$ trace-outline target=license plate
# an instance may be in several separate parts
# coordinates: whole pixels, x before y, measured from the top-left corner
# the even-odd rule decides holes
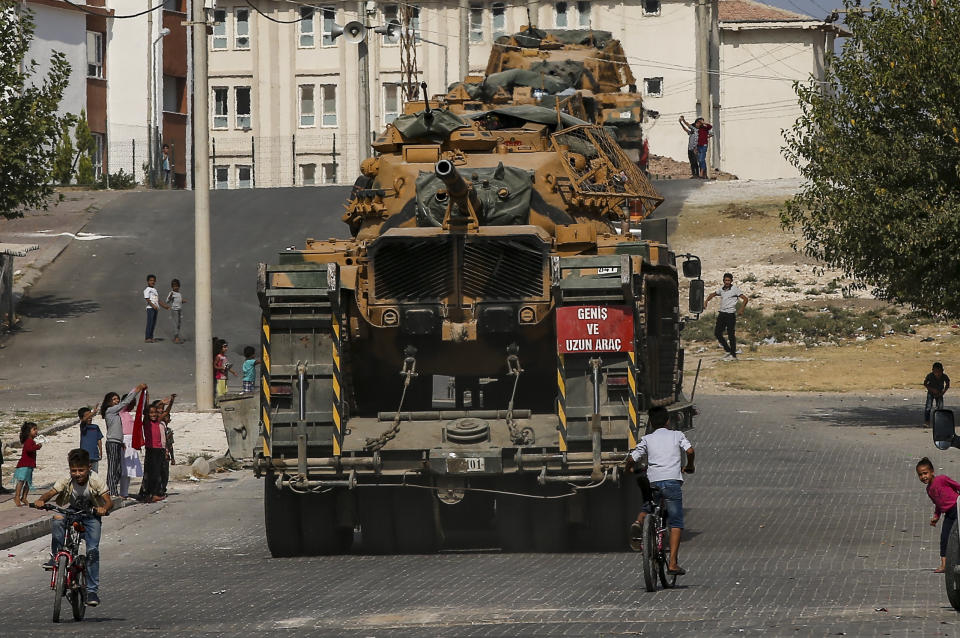
[[[481,472],[485,471],[485,459],[482,457],[468,457],[464,458],[446,458],[447,471],[450,473]]]

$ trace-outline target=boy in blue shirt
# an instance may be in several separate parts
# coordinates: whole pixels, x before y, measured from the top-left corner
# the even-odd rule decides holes
[[[99,460],[102,458],[103,450],[103,436],[99,426],[91,422],[97,412],[87,407],[83,407],[78,410],[78,416],[80,420],[80,448],[86,450],[89,454],[91,462],[91,470],[97,473]]]
[[[255,366],[260,364],[260,361],[255,359],[255,349],[251,346],[246,346],[243,352],[245,360],[242,366],[242,393],[252,393],[255,391],[256,376],[256,370]]]

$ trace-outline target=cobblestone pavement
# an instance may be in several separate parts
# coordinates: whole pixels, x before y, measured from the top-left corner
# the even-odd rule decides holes
[[[959,617],[948,605],[941,577],[930,572],[938,560],[938,531],[927,524],[932,508],[913,471],[917,458],[928,454],[945,473],[959,475],[960,451],[936,452],[927,431],[901,424],[915,423],[916,402],[897,397],[701,397],[701,418],[690,436],[698,453],[698,471],[685,486],[687,530],[680,561],[689,571],[678,590],[645,592],[636,553],[507,555],[495,551],[449,552],[428,556],[375,557],[358,554],[327,558],[269,559],[262,536],[260,482],[243,475],[205,491],[174,496],[162,507],[104,521],[102,607],[89,610],[85,623],[56,627],[49,622],[50,594],[42,572],[33,565],[0,571],[0,634],[12,635],[167,635],[526,636],[704,636],[957,635]],[[37,540],[9,551],[40,556],[46,541]]]

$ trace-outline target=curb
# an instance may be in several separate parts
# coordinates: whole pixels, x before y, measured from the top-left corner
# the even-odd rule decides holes
[[[5,549],[45,536],[51,532],[51,518],[47,517],[37,520],[28,522],[0,531],[0,549]]]
[[[78,418],[73,417],[69,417],[59,421],[53,425],[39,431],[38,435],[48,436],[79,424]],[[19,440],[19,437],[11,437],[5,440],[0,439],[0,454],[5,448],[14,449],[20,449],[22,445]]]

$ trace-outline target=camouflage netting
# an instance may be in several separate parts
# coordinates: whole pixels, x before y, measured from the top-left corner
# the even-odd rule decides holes
[[[460,170],[464,180],[471,181],[480,203],[480,209],[477,213],[481,225],[521,225],[529,223],[532,188],[532,172],[521,168],[505,166],[501,163],[496,167],[471,168]],[[417,206],[416,217],[418,226],[441,226],[446,213],[447,201],[438,201],[436,195],[440,191],[446,191],[447,187],[435,174],[428,172],[421,172],[416,181],[416,192]]]
[[[489,130],[495,130],[499,128],[521,128],[525,123],[530,122],[544,124],[556,128],[558,117],[556,110],[533,105],[517,105],[515,106],[505,106],[486,111],[469,113],[466,117],[483,122]],[[559,113],[562,128],[570,127],[589,123],[565,113]],[[493,121],[497,123],[492,126],[488,125]]]
[[[481,84],[462,84],[471,99],[490,102],[500,88],[511,94],[516,87],[528,87],[550,94],[557,94],[567,89],[589,88],[596,85],[596,81],[582,62],[570,60],[561,61],[544,61],[536,62],[527,69],[512,69],[488,75]],[[449,88],[451,90],[461,83],[455,83]]]
[[[509,44],[511,39],[515,39],[519,45],[525,48],[539,48],[541,41],[546,35],[550,35],[563,44],[570,45],[592,45],[598,49],[603,49],[612,38],[612,33],[608,31],[591,30],[587,29],[573,30],[555,30],[533,29],[509,36],[502,36],[495,41],[499,44]]]
[[[424,111],[414,114],[400,115],[393,121],[393,125],[406,140],[424,139],[436,142],[442,142],[448,138],[452,131],[469,126],[467,122],[457,115],[445,110],[433,109],[429,114]]]

